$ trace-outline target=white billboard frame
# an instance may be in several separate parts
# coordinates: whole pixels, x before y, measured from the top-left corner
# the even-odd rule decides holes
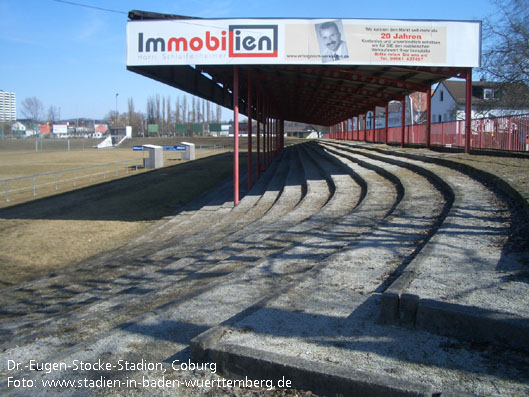
[[[334,64],[341,65],[367,65],[453,67],[479,67],[481,63],[481,21],[341,19],[183,19],[179,20],[134,21],[127,22],[127,66],[182,65],[235,65],[239,64],[310,65]]]
[[[65,124],[53,124],[52,127],[52,133],[54,134],[63,135],[68,134],[68,126]]]

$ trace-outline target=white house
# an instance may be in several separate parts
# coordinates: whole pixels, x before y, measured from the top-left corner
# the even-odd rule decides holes
[[[25,132],[27,128],[26,127],[25,125],[18,121],[17,121],[11,125],[11,130],[15,132],[15,131],[24,132]]]
[[[466,86],[466,81],[451,80],[447,80],[438,84],[433,94],[431,103],[432,109],[432,123],[461,120],[465,120]],[[529,109],[507,107],[498,102],[500,95],[500,83],[481,81],[474,81],[472,84],[472,118],[495,117],[529,113]]]
[[[16,134],[21,137],[22,136],[29,137],[35,135],[35,130],[31,129],[27,129],[27,127],[22,123],[18,121],[11,125],[11,130],[13,134]]]

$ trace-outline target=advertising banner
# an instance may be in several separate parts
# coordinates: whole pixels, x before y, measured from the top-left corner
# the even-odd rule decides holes
[[[99,133],[107,133],[108,131],[108,126],[105,124],[94,124],[94,132]]]
[[[68,126],[65,124],[55,124],[52,126],[52,130],[54,134],[67,134],[68,132]]]
[[[41,125],[39,125],[39,133],[42,134],[49,134],[51,131],[51,129],[49,125],[45,124]]]
[[[147,126],[147,130],[148,134],[157,134],[159,130],[158,128],[158,124],[148,124]]]
[[[481,22],[401,20],[327,19],[260,19],[133,21],[127,23],[127,66],[170,65],[284,64],[299,64],[318,65],[325,64],[364,65],[440,66],[449,67],[479,67],[481,47]]]

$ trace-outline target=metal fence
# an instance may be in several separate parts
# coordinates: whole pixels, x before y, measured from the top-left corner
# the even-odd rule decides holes
[[[34,138],[36,137],[26,138],[4,137],[3,140],[0,136],[0,150],[24,150],[38,152],[53,152],[60,151],[64,152],[77,151],[92,150],[101,140],[96,139],[74,138],[70,139],[52,138]]]
[[[4,179],[0,179],[0,186],[4,185],[4,201],[8,202],[22,197],[45,196],[52,194],[60,190],[70,190],[82,185],[86,186],[127,175],[132,171],[136,171],[143,166],[142,159],[135,159],[79,168],[49,172],[27,176]]]
[[[471,149],[488,149],[529,152],[529,115],[518,115],[493,118],[473,119],[471,125]],[[465,141],[465,120],[449,122],[431,123],[431,145],[454,147],[464,147]],[[346,131],[335,132],[327,136],[331,138],[350,140],[364,140],[370,142],[384,142],[385,128],[375,130],[374,135],[372,130]],[[426,144],[426,124],[406,125],[404,135],[404,144]],[[388,128],[387,143],[401,143],[401,126]]]

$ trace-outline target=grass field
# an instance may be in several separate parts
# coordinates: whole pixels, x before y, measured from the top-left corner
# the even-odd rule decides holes
[[[112,179],[119,178],[142,172],[143,157],[147,155],[146,152],[132,151],[132,146],[146,144],[170,145],[179,144],[178,140],[166,138],[152,139],[134,139],[126,142],[116,149],[94,149],[91,145],[98,141],[85,139],[71,140],[69,152],[66,140],[44,140],[43,150],[35,151],[35,142],[31,140],[0,140],[0,180],[38,175],[35,179],[27,178],[9,181],[6,186],[6,182],[0,182],[0,208],[102,182]],[[201,158],[227,151],[233,148],[232,139],[224,138],[213,138],[209,141],[205,138],[197,138],[196,143],[196,157]],[[182,163],[180,152],[174,152],[166,151],[164,155],[164,167]],[[50,175],[41,175],[47,173],[68,170],[76,171]]]
[[[141,233],[150,225],[175,211],[232,175],[233,157],[229,145],[232,139],[202,138],[204,143],[194,141],[198,145],[209,146],[225,144],[225,150],[197,150],[197,160],[188,162],[174,160],[175,152],[166,152],[166,168],[139,173],[131,172],[114,180],[97,180],[91,185],[79,185],[66,192],[55,192],[47,198],[44,194],[35,197],[31,196],[27,202],[19,204],[10,201],[7,205],[0,209],[0,286],[7,286],[22,282],[81,262],[87,258],[120,246]],[[73,168],[141,157],[143,152],[132,152],[132,145],[146,143],[139,140],[132,140],[124,148],[107,150],[86,149],[67,151],[32,152],[16,141],[10,150],[4,141],[0,147],[0,178],[25,175]],[[151,144],[176,144],[174,140],[170,141],[148,139]],[[240,169],[246,167],[246,153],[240,153]],[[246,143],[241,139],[241,152]]]

